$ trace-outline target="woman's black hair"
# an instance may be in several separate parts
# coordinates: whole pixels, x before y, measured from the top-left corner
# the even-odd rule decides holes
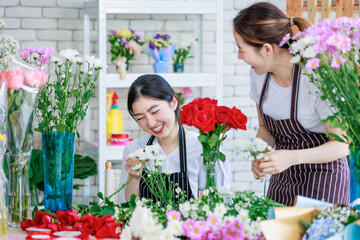
[[[127,106],[129,114],[135,119],[133,115],[133,111],[132,106],[137,99],[142,96],[149,97],[161,100],[164,100],[170,103],[174,97],[177,99],[177,96],[173,89],[165,79],[159,75],[155,74],[146,74],[137,78],[131,85],[128,94]],[[180,105],[178,100],[177,107],[175,111],[176,119],[179,123],[180,119]]]

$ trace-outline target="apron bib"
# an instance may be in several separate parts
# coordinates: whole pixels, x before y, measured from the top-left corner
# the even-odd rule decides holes
[[[349,197],[350,191],[349,187],[350,183],[350,177],[349,168],[346,156],[331,162],[318,164],[303,164],[292,166],[280,173],[271,176],[267,197],[288,206],[293,205],[295,196],[300,195],[332,203],[340,203],[348,205],[350,200]],[[271,74],[267,74],[260,98],[259,109],[264,124],[267,129],[276,140],[275,150],[286,149],[291,150],[312,148],[321,145],[330,140],[325,134],[321,133],[312,132],[304,128],[300,123],[297,118],[299,87],[301,71],[299,65],[294,65],[293,70],[291,106],[290,118],[286,119],[274,120],[271,116],[264,114],[262,108],[265,95],[268,87]]]

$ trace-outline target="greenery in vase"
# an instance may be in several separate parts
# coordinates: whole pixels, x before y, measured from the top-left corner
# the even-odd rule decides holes
[[[121,29],[119,30],[115,30],[117,31],[112,30],[109,36],[108,40],[111,46],[110,53],[111,51],[112,56],[111,61],[114,61],[120,57],[124,57],[126,59],[126,63],[128,63],[136,57],[134,56],[139,56],[142,50],[141,46],[145,43],[141,41],[141,37],[138,35],[136,33],[133,29]]]
[[[196,42],[198,42],[199,39],[197,37],[194,41],[194,38],[191,36],[185,35],[181,35],[181,37],[174,37],[176,38],[172,41],[175,42],[176,42],[177,46],[173,56],[173,62],[177,64],[184,64],[186,59],[194,58],[194,56],[190,55],[190,51]]]
[[[360,18],[356,18],[340,17],[331,22],[326,19],[308,28],[304,31],[291,38],[289,35],[285,36],[279,46],[290,46],[289,50],[294,56],[290,62],[299,64],[302,68],[319,90],[322,100],[328,101],[335,110],[334,114],[325,120],[333,127],[338,127],[347,133],[343,136],[334,136],[333,134],[329,135],[340,141],[349,143],[352,149],[357,146],[360,146],[360,100],[359,96],[360,86],[360,76],[359,72],[360,64],[359,58],[360,36]]]
[[[79,52],[71,49],[67,49],[60,52],[58,56],[52,56],[51,60],[54,62],[54,69],[56,78],[46,84],[40,94],[38,106],[36,114],[39,124],[36,130],[45,133],[51,133],[54,131],[61,133],[69,133],[76,132],[76,136],[79,138],[78,126],[85,117],[91,99],[94,95],[94,91],[95,83],[99,76],[101,69],[107,67],[104,63],[92,56],[88,56],[84,58],[78,57]]]

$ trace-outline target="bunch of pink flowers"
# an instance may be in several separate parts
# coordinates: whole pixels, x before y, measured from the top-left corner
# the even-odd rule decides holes
[[[27,47],[22,50],[21,50],[19,54],[22,59],[29,64],[33,64],[36,66],[42,66],[46,64],[49,60],[52,55],[56,52],[54,48],[52,47],[41,47],[37,48],[33,47]]]

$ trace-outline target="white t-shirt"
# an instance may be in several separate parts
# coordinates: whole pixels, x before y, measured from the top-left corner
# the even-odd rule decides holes
[[[198,134],[194,132],[188,131],[186,134],[186,143],[187,165],[187,174],[192,192],[194,197],[197,198],[198,194],[199,184],[203,188],[205,185],[205,176],[203,166],[202,147],[198,139]],[[136,139],[131,142],[125,147],[124,152],[122,165],[122,169],[119,187],[120,187],[127,181],[128,173],[124,168],[126,156],[140,148],[144,148],[151,135],[147,135]],[[230,181],[231,173],[228,161],[223,162],[219,161],[216,165],[216,180],[217,186],[223,186],[228,189],[230,189]],[[179,147],[166,156],[163,162],[162,171],[168,173],[180,172],[180,160]],[[118,194],[118,202],[121,203],[126,202],[125,197],[125,188]],[[157,138],[155,138],[152,144],[158,144]],[[166,154],[160,147],[160,154]]]
[[[327,103],[320,99],[318,88],[314,85],[306,75],[302,74],[300,78],[298,102],[298,107],[297,118],[298,120],[304,128],[310,131],[320,133],[327,133],[325,126],[319,122],[333,114],[332,110]],[[267,115],[271,116],[274,120],[286,119],[290,118],[291,105],[292,87],[282,87],[277,84],[272,77],[269,80],[268,88],[263,101],[263,112]],[[265,80],[266,74],[259,75],[251,68],[250,73],[251,85],[250,98],[254,100],[258,105],[259,103],[262,90]]]

